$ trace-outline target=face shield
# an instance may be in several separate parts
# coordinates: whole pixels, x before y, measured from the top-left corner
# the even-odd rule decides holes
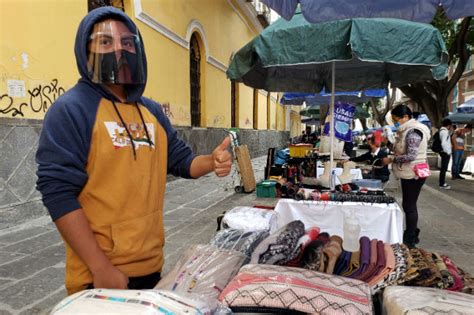
[[[141,49],[140,38],[138,34],[131,32],[123,22],[114,20],[105,20],[94,25],[88,44],[88,75],[92,82],[100,84],[145,84],[143,55]]]

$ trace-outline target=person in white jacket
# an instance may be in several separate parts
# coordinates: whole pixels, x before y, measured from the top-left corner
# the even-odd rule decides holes
[[[452,123],[450,119],[444,119],[442,122],[442,126],[439,132],[441,143],[442,150],[439,154],[441,158],[441,167],[439,177],[439,187],[442,189],[451,189],[451,186],[445,183],[446,172],[448,168],[449,162],[452,152],[451,137]]]

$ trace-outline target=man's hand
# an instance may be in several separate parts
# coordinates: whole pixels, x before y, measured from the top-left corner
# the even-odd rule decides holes
[[[230,173],[232,164],[232,156],[227,149],[230,145],[231,141],[230,137],[226,137],[219,146],[216,147],[212,153],[212,157],[214,165],[214,170],[217,176],[222,177],[226,176]]]
[[[127,276],[124,274],[117,268],[110,263],[108,266],[102,269],[98,270],[93,273],[93,284],[94,288],[115,289],[127,289],[129,280]]]
[[[382,165],[384,165],[384,166],[389,164],[393,162],[393,158],[389,157],[384,157],[382,160]]]

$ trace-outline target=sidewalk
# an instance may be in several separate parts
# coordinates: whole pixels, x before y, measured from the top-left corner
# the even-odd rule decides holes
[[[474,179],[468,175],[462,176],[470,179],[452,181],[449,171],[446,177],[446,183],[452,187],[451,190],[440,189],[438,184],[439,172],[435,170],[425,184],[418,203],[421,234],[420,236],[421,242],[419,246],[426,249],[449,255],[457,265],[474,275]]]
[[[18,226],[0,231],[0,315],[13,314],[45,314],[66,295],[63,284],[64,278],[64,255],[63,244],[55,227],[48,216]],[[184,249],[193,244],[208,243],[216,229],[216,219],[219,214],[236,206],[258,204],[275,204],[277,199],[258,199],[255,194],[234,194],[232,176],[222,179],[213,175],[209,175],[197,180],[176,179],[167,184],[164,220],[166,233],[165,262],[163,273],[169,271],[179,258]],[[420,217],[421,239],[420,247],[448,255],[460,266],[474,275],[474,233],[472,232],[474,224],[474,181],[470,180],[450,182],[448,175],[448,184],[452,184],[453,189],[449,191],[439,190],[437,182],[439,173],[433,170],[433,175],[428,180],[422,191],[418,205]],[[262,178],[266,156],[252,160],[257,181]],[[401,203],[401,194],[398,181],[392,179],[386,189]]]
[[[0,229],[0,315],[15,314],[47,314],[53,306],[65,297],[64,280],[65,254],[62,241],[56,229],[49,216],[44,216],[7,229]],[[236,206],[251,204],[255,194],[234,194],[234,187],[237,183],[239,178],[234,169],[230,176],[223,178],[218,178],[213,174],[205,176],[197,180],[178,179],[168,182],[166,190],[164,212],[164,221],[166,236],[164,274],[174,265],[184,249],[192,244],[208,243],[216,230],[216,219],[219,214]],[[252,160],[257,181],[262,179],[266,156]]]

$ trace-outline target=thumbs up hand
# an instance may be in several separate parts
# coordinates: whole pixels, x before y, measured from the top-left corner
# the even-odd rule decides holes
[[[222,143],[217,146],[212,153],[212,155],[214,166],[214,170],[217,176],[222,177],[226,176],[230,173],[232,164],[232,156],[227,149],[230,145],[231,141],[230,137],[226,137],[222,142]]]

